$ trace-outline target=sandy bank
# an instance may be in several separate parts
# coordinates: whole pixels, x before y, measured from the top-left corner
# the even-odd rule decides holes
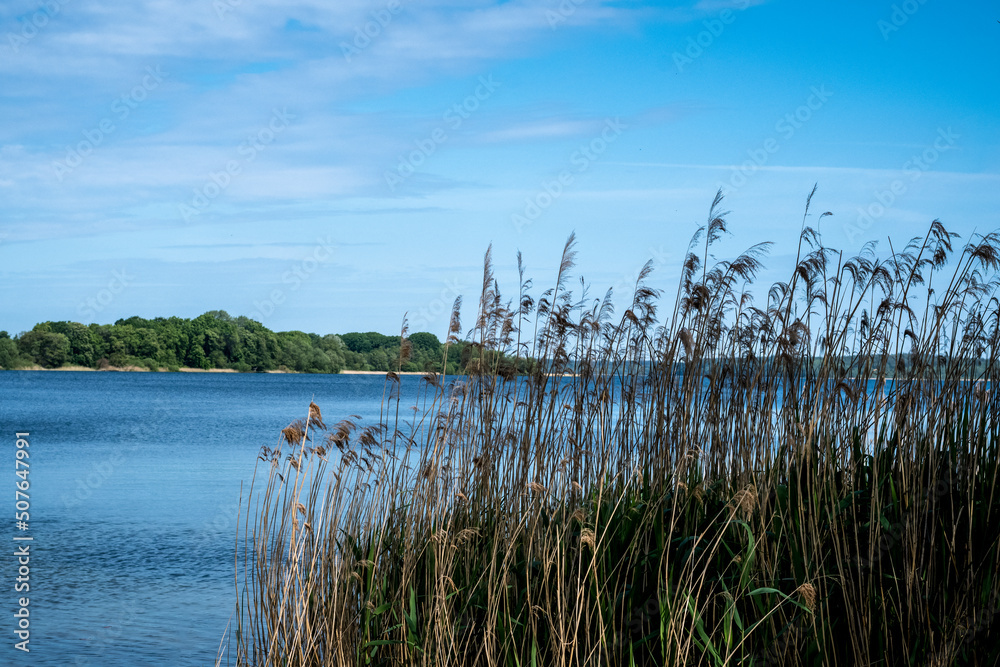
[[[217,373],[235,373],[240,372],[234,369],[219,369],[215,368],[206,370],[199,368],[182,367],[178,368],[179,372],[194,372]]]
[[[343,370],[339,373],[342,374],[375,375],[386,375],[387,371],[372,371],[350,370]],[[425,372],[407,372],[398,372],[397,375],[425,375]]]

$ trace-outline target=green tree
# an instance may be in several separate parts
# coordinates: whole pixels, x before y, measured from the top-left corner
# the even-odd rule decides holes
[[[34,331],[64,334],[70,342],[70,351],[67,361],[72,364],[90,367],[94,367],[99,357],[95,345],[97,338],[91,328],[77,322],[63,321],[56,322],[45,322],[35,326]]]
[[[46,368],[56,368],[65,364],[70,359],[70,341],[64,334],[51,332],[48,328],[40,325],[34,329],[22,335],[18,341],[18,346],[22,354],[30,358],[33,362]]]
[[[0,362],[0,368],[7,370],[19,368],[23,365],[23,360],[20,354],[17,344],[14,340],[10,339],[6,332],[0,332]]]
[[[312,342],[308,334],[300,331],[291,331],[278,333],[280,349],[278,360],[279,364],[291,370],[305,372],[312,370],[313,352]]]
[[[408,337],[412,347],[410,362],[406,365],[405,370],[424,371],[440,371],[443,352],[441,343],[436,335],[425,332],[417,332]]]
[[[423,351],[429,354],[441,354],[441,343],[437,336],[431,333],[425,332],[417,332],[407,336],[413,346],[414,352]]]
[[[372,351],[368,357],[368,363],[371,367],[372,370],[381,371],[388,371],[393,368],[389,365],[396,360],[395,359],[391,359],[385,348],[379,348]]]
[[[393,370],[398,367],[400,337],[371,332],[320,335],[298,331],[275,333],[253,319],[244,316],[232,317],[225,310],[208,311],[194,319],[176,317],[147,319],[137,316],[120,319],[110,325],[92,324],[88,326],[73,322],[43,322],[14,342],[5,331],[0,333],[0,359],[0,366],[5,368],[35,363],[49,367],[69,363],[92,367],[136,365],[176,368],[182,365],[207,369],[214,367],[251,371],[271,370],[281,366],[293,371],[335,373],[345,370]],[[435,335],[427,332],[415,332],[408,337],[411,348],[409,359],[401,366],[404,371],[442,371],[443,344]],[[450,345],[446,367],[448,374],[455,374],[474,356],[466,343]]]
[[[209,368],[208,364],[208,360],[206,356],[200,340],[193,339],[190,344],[188,349],[185,353],[184,360],[185,365],[192,368],[201,368],[205,369]]]

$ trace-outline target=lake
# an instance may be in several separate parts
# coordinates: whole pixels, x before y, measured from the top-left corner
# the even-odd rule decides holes
[[[30,544],[30,593],[13,592],[18,565],[11,546],[1,566],[4,616],[0,665],[182,666],[212,665],[235,603],[234,563],[237,514],[242,482],[247,489],[261,446],[277,444],[280,430],[296,418],[305,418],[310,400],[317,402],[328,425],[352,414],[362,415],[365,424],[377,421],[385,383],[384,375],[334,375],[0,371],[0,427],[7,457],[2,510],[9,520],[0,525],[0,537],[10,545]],[[30,431],[30,519],[27,533],[15,528],[15,433]],[[15,649],[13,613],[21,596],[30,596],[30,654]],[[402,377],[402,406],[415,404],[420,376]],[[33,542],[13,542],[15,536],[33,536]]]

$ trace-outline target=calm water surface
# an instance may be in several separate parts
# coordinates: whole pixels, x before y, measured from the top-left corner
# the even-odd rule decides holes
[[[186,666],[212,664],[234,606],[234,564],[236,517],[241,482],[248,486],[260,446],[276,444],[279,430],[296,418],[305,416],[310,399],[319,403],[328,424],[355,413],[368,422],[377,420],[385,376],[165,373],[24,372],[0,371],[0,436],[8,461],[0,490],[0,539],[10,545],[2,552],[13,554],[14,535],[32,535],[30,573],[30,654],[15,650],[13,614],[21,594],[13,591],[18,566],[12,554],[0,559],[3,621],[0,625],[0,665]],[[17,431],[30,431],[30,529],[24,534],[14,526],[14,438]],[[414,405],[420,378],[403,377],[403,406]]]

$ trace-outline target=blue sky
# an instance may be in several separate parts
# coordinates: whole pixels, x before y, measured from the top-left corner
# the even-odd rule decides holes
[[[1000,228],[1000,11],[991,2],[876,2],[798,3],[785,0],[707,0],[673,3],[586,0],[450,1],[139,0],[125,5],[76,0],[6,1],[0,7],[0,327],[16,334],[45,319],[108,323],[130,315],[192,317],[214,308],[253,317],[273,329],[324,333],[360,330],[397,331],[405,311],[413,329],[445,334],[448,307],[457,294],[466,294],[468,325],[486,247],[492,242],[502,291],[515,292],[517,249],[540,290],[553,282],[563,242],[575,230],[579,241],[578,272],[601,294],[612,285],[623,298],[643,262],[654,259],[653,285],[673,295],[685,246],[721,186],[732,234],[718,250],[720,259],[760,241],[775,241],[763,283],[789,275],[807,194],[818,183],[813,207],[826,243],[852,253],[872,239],[902,244],[938,218],[963,237]]]

